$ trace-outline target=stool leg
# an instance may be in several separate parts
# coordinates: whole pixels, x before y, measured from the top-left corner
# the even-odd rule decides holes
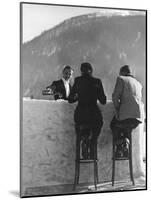
[[[97,160],[94,160],[94,180],[95,190],[97,190],[97,180],[98,182],[97,175]]]
[[[98,185],[99,181],[98,170],[98,162],[96,160],[96,171],[97,183]]]
[[[97,141],[96,143],[95,152],[96,166],[96,175],[97,183],[99,183],[98,169],[98,161],[97,157],[98,159],[97,152]]]
[[[78,132],[76,142],[76,155],[75,170],[75,174],[74,183],[73,190],[76,190],[76,186],[79,182],[80,167],[80,137]]]
[[[80,168],[80,164],[77,160],[76,162],[75,173],[74,185],[73,190],[76,190],[76,187],[79,182],[79,174]]]
[[[131,180],[133,185],[135,185],[133,174],[133,170],[132,157],[132,142],[131,131],[129,134],[130,143],[129,146],[129,167]]]
[[[96,157],[96,172],[97,184],[99,183],[98,168],[98,161]]]
[[[112,155],[113,153],[112,160],[112,186],[114,186],[114,182],[115,172],[115,145],[113,140],[113,151]]]
[[[96,162],[96,173],[97,183],[99,183],[99,179],[98,170],[98,162]]]

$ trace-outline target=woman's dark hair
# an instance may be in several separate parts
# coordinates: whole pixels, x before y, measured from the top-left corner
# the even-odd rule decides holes
[[[81,70],[82,74],[84,74],[91,75],[93,71],[92,65],[90,63],[84,62],[86,63],[82,63],[81,66]]]

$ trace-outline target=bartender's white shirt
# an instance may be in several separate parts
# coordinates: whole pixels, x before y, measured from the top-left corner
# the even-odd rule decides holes
[[[70,92],[70,90],[69,81],[65,80],[66,79],[62,78],[65,88],[66,92],[66,97],[68,97]]]

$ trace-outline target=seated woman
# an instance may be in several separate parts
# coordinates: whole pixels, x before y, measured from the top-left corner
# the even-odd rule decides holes
[[[81,66],[81,76],[75,78],[75,81],[68,99],[68,102],[71,103],[78,101],[78,104],[75,110],[74,116],[74,120],[77,125],[91,124],[95,125],[93,129],[93,130],[88,129],[83,131],[82,134],[83,139],[84,137],[83,144],[83,150],[82,154],[84,158],[93,157],[94,153],[94,143],[97,139],[101,131],[101,130],[103,123],[103,118],[100,110],[97,104],[97,100],[99,100],[101,104],[106,104],[106,98],[101,80],[92,76],[92,71],[93,71],[92,67],[90,63],[82,63]],[[92,132],[91,139],[89,140],[91,132]]]

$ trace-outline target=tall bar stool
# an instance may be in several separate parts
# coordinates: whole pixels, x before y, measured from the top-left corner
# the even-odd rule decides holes
[[[122,124],[118,123],[116,124],[116,128],[117,128],[122,131],[121,132],[125,131],[127,132],[127,136],[129,140],[129,145],[128,152],[127,156],[119,157],[116,156],[116,149],[117,141],[114,139],[116,139],[114,135],[113,133],[113,154],[112,161],[113,159],[112,168],[112,186],[114,186],[115,170],[115,161],[118,161],[129,160],[129,166],[130,178],[132,182],[133,185],[135,185],[133,174],[133,170],[132,155],[132,130],[137,127],[137,126],[140,122],[134,120],[133,123]]]
[[[82,137],[81,135],[82,131],[88,129],[92,130],[92,128],[96,125],[92,124],[86,124],[80,125],[76,124],[75,126],[76,132],[76,151],[75,168],[75,174],[74,181],[73,190],[76,190],[76,186],[79,184],[80,168],[80,164],[93,164],[94,166],[94,182],[95,190],[97,190],[97,183],[99,182],[98,173],[98,167],[97,150],[97,138],[96,141],[94,143],[94,152],[93,157],[87,158],[82,158],[81,154],[82,148]]]

